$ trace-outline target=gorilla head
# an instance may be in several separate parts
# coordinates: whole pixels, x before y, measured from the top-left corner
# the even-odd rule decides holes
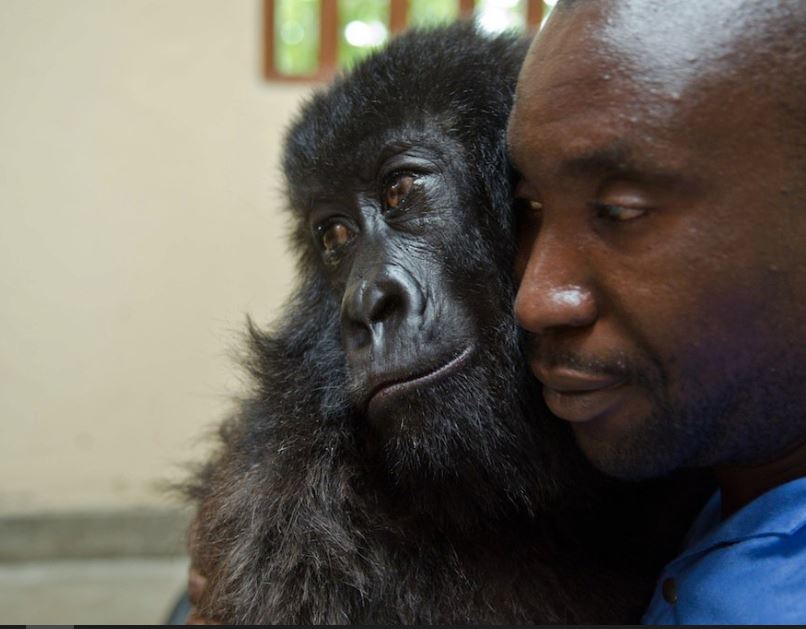
[[[306,105],[287,137],[284,164],[303,276],[328,314],[328,333],[332,341],[328,387],[336,385],[351,410],[350,428],[395,484],[433,494],[436,483],[448,482],[456,492],[458,482],[470,490],[477,504],[498,504],[502,500],[530,501],[553,485],[545,467],[551,457],[544,432],[550,429],[538,401],[530,400],[531,414],[523,412],[529,392],[512,312],[513,221],[510,206],[510,182],[503,135],[517,73],[528,42],[510,37],[484,38],[467,25],[398,38],[382,54],[371,57]]]

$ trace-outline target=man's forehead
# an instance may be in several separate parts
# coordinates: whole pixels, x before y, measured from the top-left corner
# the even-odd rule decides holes
[[[733,73],[743,65],[749,46],[758,45],[763,27],[761,17],[763,2],[750,3],[745,0],[721,0],[670,2],[659,2],[655,0],[630,0],[609,4],[609,13],[599,31],[600,44],[630,68],[633,80],[649,86],[658,86],[681,95],[708,77],[724,77]]]
[[[607,113],[611,124],[628,123],[633,120],[646,124],[658,123],[657,128],[683,122],[688,115],[715,94],[719,96],[737,84],[732,79],[747,51],[735,47],[746,34],[747,0],[722,0],[669,2],[665,0],[597,0],[574,3],[573,9],[554,13],[545,28],[537,37],[525,61],[519,80],[511,127],[512,135],[518,136],[533,125],[550,126],[555,119],[567,122],[577,116],[583,118],[592,113]],[[722,27],[714,32],[715,23]]]
[[[784,0],[776,3],[759,0],[597,0],[571,3],[568,9],[556,11],[538,38],[546,38],[551,45],[543,48],[546,54],[564,56],[584,53],[592,64],[607,63],[627,71],[634,82],[680,94],[709,76],[725,78],[751,62],[754,56],[779,45],[787,25],[795,21],[800,0]]]
[[[657,95],[636,90],[617,68],[590,59],[574,50],[567,54],[557,51],[557,57],[552,59],[535,54],[524,68],[519,81],[514,108],[510,119],[509,139],[516,162],[521,145],[529,153],[529,143],[551,141],[555,135],[562,136],[563,150],[574,155],[583,155],[598,151],[598,147],[612,146],[639,119],[645,124],[650,123],[649,105],[657,99]],[[568,136],[568,130],[573,130],[574,136]]]

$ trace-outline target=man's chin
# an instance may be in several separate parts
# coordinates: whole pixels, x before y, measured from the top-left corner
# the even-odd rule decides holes
[[[581,425],[574,425],[574,434],[579,448],[594,467],[606,475],[622,480],[637,481],[666,476],[680,465],[679,456],[680,448],[673,435],[661,435],[649,424],[656,418],[648,417],[642,419],[640,425],[622,426],[620,431],[589,430],[593,426]]]

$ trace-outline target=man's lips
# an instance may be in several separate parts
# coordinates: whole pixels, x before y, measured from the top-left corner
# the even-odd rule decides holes
[[[560,418],[572,422],[587,422],[600,416],[616,405],[626,393],[626,379],[620,376],[605,374],[595,374],[564,368],[548,369],[539,364],[532,364],[532,370],[535,375],[544,385],[543,394],[549,409]]]
[[[399,394],[411,389],[428,385],[442,378],[463,368],[468,361],[473,351],[473,345],[467,347],[448,361],[426,371],[421,371],[378,383],[373,388],[368,398],[368,413],[373,414],[378,412],[384,404]]]

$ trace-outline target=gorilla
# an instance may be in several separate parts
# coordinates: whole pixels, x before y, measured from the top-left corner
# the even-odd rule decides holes
[[[512,311],[515,218],[504,134],[517,74],[529,42],[512,35],[484,36],[467,23],[406,33],[316,94],[304,107],[287,134],[283,161],[294,251],[298,254],[298,288],[269,332],[249,324],[247,367],[255,386],[220,430],[217,452],[186,489],[199,509],[190,531],[191,562],[208,580],[196,608],[200,616],[228,623],[334,624],[349,623],[598,623],[638,621],[659,573],[703,499],[700,483],[688,478],[632,485],[609,480],[594,472],[575,447],[570,430],[546,411],[538,385],[528,373]]]

